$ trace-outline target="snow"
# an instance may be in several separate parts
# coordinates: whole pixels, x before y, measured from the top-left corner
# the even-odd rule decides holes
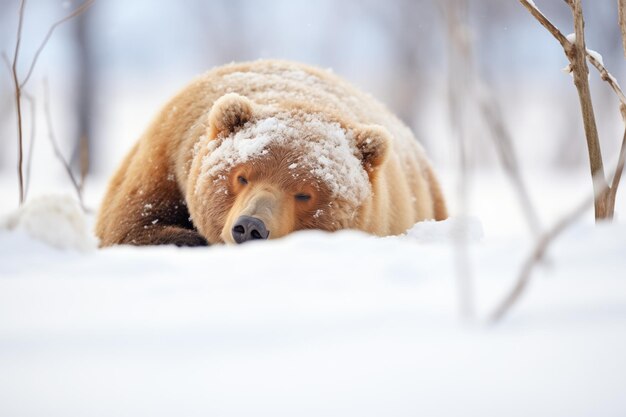
[[[222,179],[227,170],[239,164],[263,157],[268,154],[270,145],[302,150],[298,159],[290,162],[289,169],[304,168],[318,181],[323,182],[330,190],[333,196],[342,198],[357,207],[372,193],[368,177],[357,158],[351,133],[343,129],[338,123],[322,121],[318,115],[310,115],[299,117],[281,113],[245,125],[242,129],[221,140],[201,140],[199,146],[209,146],[209,152],[202,162],[201,178],[214,181]]]
[[[604,63],[602,55],[596,51],[591,49],[587,49],[587,53],[591,56],[603,66],[604,66]]]
[[[531,245],[518,237],[484,236],[479,218],[454,219],[420,223],[401,237],[376,238],[352,231],[335,233],[301,232],[280,240],[236,246],[184,249],[172,247],[118,247],[92,252],[61,251],[16,231],[0,232],[0,415],[15,416],[78,416],[82,415],[151,416],[181,415],[190,416],[360,416],[469,415],[492,416],[619,416],[625,411],[626,351],[626,225],[576,225],[555,242],[544,265],[537,268],[527,294],[502,324],[485,326],[484,319],[510,287]],[[458,318],[452,241],[461,227],[468,231],[475,278],[477,320],[468,322]],[[56,207],[44,199],[43,208]],[[56,229],[52,221],[41,225]]]
[[[97,246],[97,240],[89,230],[83,213],[77,202],[71,197],[64,195],[45,195],[30,200],[17,210],[5,216],[0,219],[0,234],[5,234],[11,231],[18,231],[60,249],[73,249],[81,251],[94,250]]]
[[[422,243],[428,243],[443,242],[452,243],[457,240],[462,239],[474,242],[479,242],[483,237],[483,232],[482,225],[479,219],[474,217],[463,218],[458,216],[457,218],[451,218],[442,222],[437,222],[432,220],[416,223],[412,228],[407,231],[407,236]]]
[[[566,34],[566,38],[570,43],[574,44],[576,41],[576,35],[575,33],[571,33],[567,35]]]

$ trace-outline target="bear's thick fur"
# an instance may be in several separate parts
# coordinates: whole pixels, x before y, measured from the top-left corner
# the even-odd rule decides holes
[[[433,170],[422,148],[409,129],[377,101],[328,71],[290,62],[267,60],[218,67],[197,78],[165,106],[127,156],[111,181],[100,211],[95,231],[103,246],[122,244],[148,245],[155,244],[196,245],[238,242],[256,238],[278,238],[296,230],[307,229],[335,230],[351,228],[382,236],[402,233],[419,220],[447,218],[445,203]]]

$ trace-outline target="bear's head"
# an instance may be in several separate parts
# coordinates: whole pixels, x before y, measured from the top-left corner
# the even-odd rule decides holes
[[[362,210],[371,202],[372,185],[387,155],[390,144],[389,133],[382,127],[375,125],[352,125],[332,119],[322,113],[295,107],[289,111],[255,104],[245,97],[231,93],[216,100],[209,114],[207,134],[197,142],[192,161],[187,190],[187,201],[193,222],[210,243],[238,243],[258,239],[279,238],[297,230],[312,229],[331,231],[357,227]]]

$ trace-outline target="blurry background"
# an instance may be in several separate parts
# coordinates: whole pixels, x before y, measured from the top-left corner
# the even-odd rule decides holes
[[[47,135],[42,96],[43,79],[48,78],[52,121],[62,150],[78,170],[78,139],[86,136],[89,146],[88,201],[96,208],[105,182],[161,105],[196,75],[225,62],[278,57],[330,68],[387,104],[415,131],[444,177],[448,195],[453,193],[455,159],[448,105],[449,71],[460,78],[468,71],[476,71],[495,98],[514,141],[525,177],[536,200],[544,200],[540,188],[552,195],[551,187],[576,191],[571,201],[590,191],[586,149],[577,95],[570,76],[560,71],[567,63],[560,46],[517,1],[470,0],[467,18],[473,50],[472,64],[450,68],[444,9],[448,3],[434,0],[320,0],[313,2],[301,0],[178,0],[98,0],[85,14],[60,26],[43,52],[26,90],[36,98],[36,136],[31,193],[48,191],[60,183],[70,191],[62,166],[55,160]],[[588,0],[584,3],[588,46],[602,54],[607,67],[621,82],[626,80],[615,0]],[[3,65],[0,72],[0,198],[3,211],[17,206],[16,129],[13,91],[9,70]],[[66,0],[28,0],[26,9],[19,69],[24,75],[35,51],[51,24],[81,4]],[[591,85],[607,172],[612,172],[623,130],[615,97],[592,70]],[[469,160],[477,175],[492,178],[500,167],[490,138],[480,118],[471,116],[468,128]],[[13,55],[19,0],[0,0],[0,50]],[[573,31],[568,7],[562,1],[538,0],[537,4],[566,34]],[[561,178],[577,178],[563,186],[545,183],[545,175]],[[31,115],[25,102],[25,141],[30,137]],[[489,195],[505,200],[510,199],[498,191]]]

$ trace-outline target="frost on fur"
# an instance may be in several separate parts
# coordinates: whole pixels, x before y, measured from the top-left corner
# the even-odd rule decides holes
[[[252,104],[248,99],[235,93],[230,93],[223,96],[215,102],[209,114],[209,138],[216,138],[219,134],[226,135],[235,131],[246,124],[252,117],[253,113]]]
[[[382,126],[374,125],[366,125],[356,129],[354,134],[356,146],[359,151],[363,165],[368,172],[379,166],[384,162],[388,152],[388,145],[390,141],[388,132]]]
[[[300,158],[289,162],[297,166],[306,167],[312,175],[327,185],[335,197],[339,196],[356,205],[361,204],[371,193],[369,179],[356,156],[359,152],[350,145],[350,137],[352,133],[345,130],[337,123],[324,121],[317,115],[309,115],[302,119],[296,118],[286,112],[246,125],[235,133],[231,133],[218,143],[212,141],[208,144],[209,152],[202,162],[202,177],[206,179],[217,178],[233,166],[268,155],[271,146],[287,146],[294,149],[300,149]],[[363,135],[372,141],[362,144],[373,161],[382,161],[382,135]],[[373,129],[366,132],[378,132],[384,129]]]

